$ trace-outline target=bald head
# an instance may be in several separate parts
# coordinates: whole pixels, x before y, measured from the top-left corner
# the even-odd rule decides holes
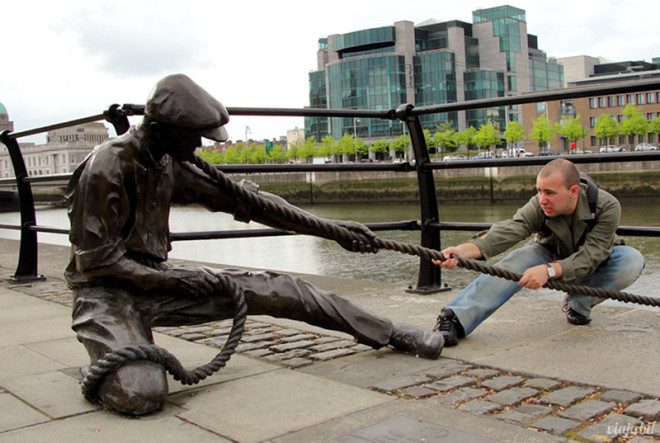
[[[570,161],[563,158],[558,158],[547,163],[541,170],[538,176],[541,178],[547,178],[556,173],[559,173],[566,188],[570,188],[574,185],[579,185],[579,172],[575,165]]]

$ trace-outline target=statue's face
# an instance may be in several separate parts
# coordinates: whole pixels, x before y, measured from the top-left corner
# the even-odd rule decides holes
[[[168,154],[174,158],[180,160],[188,160],[193,154],[195,150],[202,145],[200,134],[196,131],[188,129],[159,123],[152,126],[152,130],[158,145],[157,147],[160,151]]]

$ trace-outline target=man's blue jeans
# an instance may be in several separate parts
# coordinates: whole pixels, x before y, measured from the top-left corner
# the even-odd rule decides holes
[[[478,326],[522,288],[515,282],[488,275],[482,274],[461,291],[458,295],[447,307],[454,311],[463,328],[465,335],[469,334]],[[569,282],[574,284],[611,289],[622,289],[630,285],[638,278],[644,267],[644,258],[636,249],[626,246],[615,246],[609,259],[602,263],[591,275]],[[495,265],[504,269],[521,274],[528,268],[553,261],[551,254],[545,247],[537,244],[531,244],[509,252]],[[604,299],[576,294],[569,294],[567,298],[569,307],[588,318],[592,308]]]

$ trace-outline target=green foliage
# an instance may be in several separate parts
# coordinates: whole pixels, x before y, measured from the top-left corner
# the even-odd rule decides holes
[[[498,131],[489,120],[487,123],[481,125],[479,129],[473,138],[473,142],[478,146],[482,148],[498,144],[500,140]]]
[[[509,121],[503,134],[507,142],[512,143],[516,143],[524,139],[524,127],[515,121]]]
[[[582,124],[580,115],[579,114],[574,117],[563,116],[560,123],[557,123],[555,127],[556,132],[562,135],[571,142],[584,138],[586,134],[586,130]]]
[[[649,133],[660,134],[660,117],[656,117],[649,122],[649,126],[648,131]]]
[[[355,139],[347,133],[337,142],[337,153],[341,154],[350,155],[355,153]]]
[[[398,153],[405,152],[408,148],[410,144],[410,137],[405,134],[400,136],[393,140],[391,146],[394,150],[394,151]]]
[[[426,129],[423,130],[425,142],[427,146],[427,148],[432,149],[436,147],[436,143],[434,137],[432,137],[430,130]]]
[[[597,118],[594,127],[594,133],[599,139],[603,140],[607,140],[611,137],[617,136],[620,132],[620,127],[618,123],[608,114],[600,114]]]
[[[433,138],[435,142],[436,146],[438,146],[442,149],[449,151],[455,151],[458,146],[458,143],[456,139],[456,133],[452,127],[448,127],[450,128],[435,133]]]
[[[299,156],[300,160],[307,162],[313,157],[316,147],[316,140],[312,137],[308,137],[302,145],[298,151]]]
[[[371,146],[371,148],[372,152],[377,153],[388,153],[389,151],[389,143],[385,140],[376,140]]]
[[[216,149],[210,148],[203,148],[199,150],[198,149],[197,153],[200,157],[206,161],[211,164],[220,164],[224,161],[223,157],[224,157],[222,152]]]
[[[474,144],[474,138],[477,133],[477,129],[471,126],[462,132],[456,133],[455,138],[457,144],[460,145],[470,146],[470,145]]]
[[[633,104],[627,104],[622,111],[624,118],[621,124],[621,133],[628,136],[635,135],[643,135],[647,133],[649,124],[637,106]]]
[[[544,146],[549,141],[553,134],[553,129],[550,123],[545,115],[542,115],[534,121],[532,129],[529,135],[529,137],[538,142],[540,146]]]
[[[284,163],[286,160],[286,154],[283,148],[278,144],[274,144],[270,150],[267,156],[269,163]]]

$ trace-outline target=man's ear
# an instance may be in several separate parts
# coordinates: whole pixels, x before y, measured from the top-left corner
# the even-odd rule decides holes
[[[578,184],[571,186],[571,194],[574,196],[579,196],[580,190],[580,185]]]

